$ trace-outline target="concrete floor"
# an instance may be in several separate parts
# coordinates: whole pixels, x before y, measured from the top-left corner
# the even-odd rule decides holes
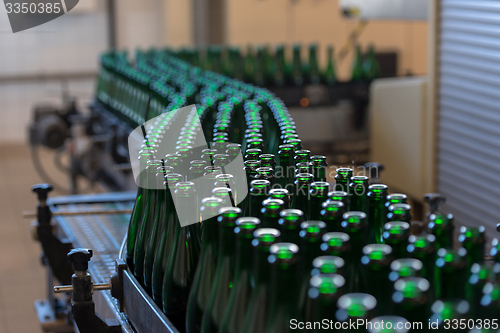
[[[41,331],[33,306],[34,301],[45,297],[46,293],[45,269],[40,265],[40,245],[31,238],[29,228],[30,220],[22,218],[21,211],[34,210],[37,201],[35,194],[30,191],[32,185],[43,181],[36,172],[31,159],[29,149],[26,145],[0,145],[0,333],[32,333]],[[68,181],[65,175],[56,170],[52,162],[52,152],[42,151],[41,156],[42,163],[46,168],[49,175],[62,185],[67,185]],[[66,194],[55,190],[51,194],[55,196]]]

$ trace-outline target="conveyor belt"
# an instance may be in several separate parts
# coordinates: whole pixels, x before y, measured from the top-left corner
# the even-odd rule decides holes
[[[95,274],[93,277],[95,282],[106,282],[115,271],[115,261],[118,257],[119,250],[123,239],[127,231],[130,214],[115,214],[109,215],[104,214],[100,215],[62,216],[57,216],[56,219],[66,235],[71,238],[75,246],[93,249],[93,256],[90,265]],[[96,199],[109,198],[110,202],[100,202],[64,203],[53,205],[55,212],[59,209],[64,210],[95,210],[118,209],[130,209],[133,205],[133,201],[119,201],[113,202],[113,194],[106,194],[101,198],[97,194]]]
[[[129,214],[116,214],[112,215],[95,215],[58,217],[58,222],[62,225],[68,226],[79,247],[89,248],[93,250],[93,257],[91,261],[92,267],[96,274],[94,278],[96,282],[104,282],[115,272],[115,265],[114,261],[118,256],[121,243],[126,233],[129,220]],[[133,202],[124,202],[122,203],[86,204],[72,204],[66,205],[65,209],[74,210],[122,209],[131,208]],[[63,218],[63,223],[60,222]]]
[[[109,277],[115,273],[115,260],[119,258],[120,250],[128,228],[130,214],[97,214],[95,215],[78,215],[58,216],[54,217],[58,223],[58,233],[61,238],[68,237],[75,247],[89,248],[93,250],[93,256],[89,264],[89,271],[95,283],[109,282]],[[106,319],[118,319],[121,323],[123,333],[133,332],[178,333],[168,319],[137,282],[128,268],[123,274],[124,296],[124,313],[119,312],[119,306],[116,299],[112,298],[109,291],[101,291],[94,293],[95,310],[102,317]],[[136,192],[120,192],[91,195],[77,195],[51,198],[47,201],[53,211],[62,210],[70,210],[85,211],[92,210],[131,209],[135,200]]]

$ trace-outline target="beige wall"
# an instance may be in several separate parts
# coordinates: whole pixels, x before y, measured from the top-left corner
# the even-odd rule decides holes
[[[227,0],[226,15],[227,24],[226,41],[231,44],[239,44],[243,46],[249,43],[258,44],[273,44],[285,42],[290,45],[296,42],[306,43],[317,42],[322,47],[320,51],[321,59],[325,58],[325,46],[332,43],[338,52],[347,40],[350,33],[357,26],[358,22],[354,20],[347,20],[341,16],[337,0]],[[370,43],[374,43],[378,50],[399,51],[399,74],[404,74],[409,70],[416,74],[425,74],[427,67],[427,22],[380,22],[370,21],[359,39],[360,43],[365,47]],[[344,78],[348,76],[350,65],[352,61],[352,52],[338,66],[339,76]]]

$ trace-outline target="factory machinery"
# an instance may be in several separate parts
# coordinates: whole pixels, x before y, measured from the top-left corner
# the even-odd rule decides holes
[[[413,221],[405,194],[393,193],[377,179],[378,164],[367,165],[372,171],[359,176],[350,168],[335,169],[335,182],[331,184],[325,156],[315,155],[303,148],[285,104],[270,91],[193,65],[168,49],[137,53],[132,64],[124,54],[111,52],[102,56],[96,98],[92,106],[93,118],[123,134],[122,141],[111,144],[125,146],[130,133],[140,133],[129,144],[132,165],[129,174],[138,186],[138,191],[47,198],[52,188],[49,184],[34,185],[33,190],[38,196],[37,221],[32,224],[33,236],[41,243],[44,263],[47,267],[49,292],[46,300],[36,301],[35,306],[44,330],[48,332],[286,332],[298,329],[309,332],[325,330],[349,332],[352,326],[344,324],[363,320],[364,324],[351,331],[376,332],[382,320],[394,326],[393,332],[429,331],[431,323],[436,331],[449,329],[464,332],[498,328],[499,299],[500,245],[495,238],[490,255],[486,255],[486,240],[483,227],[461,227],[456,239],[452,215],[440,211],[445,198],[438,194],[425,195],[429,209],[423,221]],[[126,154],[115,156],[115,163],[127,163]],[[109,169],[110,179],[115,175],[124,171]],[[60,285],[54,287],[54,277]]]

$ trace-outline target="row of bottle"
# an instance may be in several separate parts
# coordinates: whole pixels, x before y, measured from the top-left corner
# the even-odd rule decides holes
[[[285,63],[284,48],[278,46],[275,56],[271,56],[267,48],[263,48],[255,58],[250,51],[245,58],[244,64],[239,52],[232,52],[235,63],[220,58],[220,47],[209,47],[207,54],[217,54],[208,60],[209,68],[217,71],[217,64],[232,64],[230,71],[222,71],[230,77],[196,67],[197,57],[187,56],[193,52],[182,51],[177,54],[194,63],[191,64],[177,57],[172,51],[162,50],[151,50],[147,52],[137,52],[134,65],[130,63],[125,54],[113,52],[102,55],[101,64],[97,85],[96,99],[104,106],[134,127],[167,111],[191,104],[198,104],[213,108],[221,101],[231,95],[242,102],[260,95],[269,100],[275,99],[267,90],[240,81],[242,80],[260,85],[268,84],[281,85],[285,84],[324,83],[330,85],[336,83],[335,65],[333,59],[333,48],[328,49],[328,65],[324,71],[319,70],[316,58],[316,46],[312,45],[309,50],[310,58],[307,66],[303,65],[300,59],[300,46],[294,47],[294,59],[292,65]],[[352,80],[370,80],[379,76],[380,69],[372,46],[364,57],[358,45],[352,69]]]
[[[217,109],[219,102],[226,101],[233,103],[237,107],[246,100],[258,97],[261,103],[271,102],[275,97],[266,90],[217,73],[203,70],[180,59],[167,50],[152,50],[147,52],[138,52],[132,65],[123,53],[107,53],[101,56],[101,66],[97,83],[96,100],[102,105],[132,126],[137,126],[166,112],[188,105],[197,104],[202,107],[211,109],[212,113]]]
[[[137,198],[131,218],[127,239],[127,262],[138,280],[179,329],[186,327],[188,331],[257,332],[287,332],[292,324],[284,318],[291,313],[298,315],[293,319],[310,320],[334,314],[333,323],[342,322],[356,317],[369,318],[376,315],[397,314],[411,320],[413,311],[396,312],[406,307],[390,303],[409,298],[408,304],[425,304],[423,314],[445,317],[468,316],[475,319],[498,310],[496,267],[483,264],[484,234],[479,228],[465,228],[460,237],[461,250],[453,250],[453,223],[452,216],[440,213],[436,203],[426,222],[410,224],[410,206],[406,204],[404,195],[388,194],[386,185],[370,184],[366,176],[353,176],[352,168],[337,169],[335,191],[331,192],[326,181],[326,158],[303,149],[293,121],[283,103],[266,90],[246,85],[218,74],[199,70],[163,51],[139,55],[134,69],[154,79],[155,88],[167,90],[166,109],[155,111],[158,117],[147,133],[140,155],[141,172]],[[108,107],[118,100],[131,109],[142,106],[140,94],[118,89],[115,81],[112,89],[98,89],[102,96],[113,96],[107,100]],[[244,170],[249,191],[239,192],[240,179],[224,173],[224,169],[239,153],[245,156]],[[182,107],[195,90],[200,92],[200,103],[179,126],[176,99],[182,99]],[[177,152],[166,156],[160,153],[165,130],[178,131]],[[260,234],[265,240],[264,253],[251,250],[237,254],[243,240],[258,248]],[[191,145],[200,134],[212,140],[211,147],[199,152]],[[194,188],[192,180],[204,179],[204,188]],[[321,271],[321,260],[325,261],[332,271]],[[123,62],[122,58],[113,56],[113,67]],[[245,264],[253,267],[242,276]],[[322,307],[324,297],[332,302]],[[167,85],[175,89],[175,93],[169,92]],[[418,260],[394,260],[409,257]],[[127,109],[113,109],[121,114]],[[240,275],[246,283],[238,283]]]
[[[262,332],[286,332],[285,326],[293,319],[302,318],[306,321],[330,320],[341,321],[358,319],[357,315],[345,315],[343,305],[352,303],[340,300],[341,296],[365,299],[358,306],[367,306],[358,317],[369,319],[374,315],[397,314],[413,322],[426,322],[427,318],[442,319],[471,318],[493,319],[500,308],[498,299],[500,264],[484,265],[484,228],[461,228],[459,239],[461,249],[438,248],[442,229],[434,228],[435,224],[445,223],[448,230],[452,226],[450,217],[430,215],[429,234],[410,235],[410,227],[409,216],[404,203],[405,195],[389,194],[381,211],[387,212],[382,234],[383,243],[370,244],[369,237],[377,230],[367,221],[373,221],[376,212],[346,211],[344,204],[349,196],[345,191],[330,191],[319,209],[312,204],[319,182],[311,183],[309,213],[320,212],[319,220],[306,220],[305,212],[296,208],[289,192],[284,189],[272,189],[270,180],[256,179],[251,182],[251,200],[238,207],[231,206],[231,190],[220,186],[227,184],[228,175],[220,174],[215,177],[213,196],[201,200],[200,215],[204,223],[182,228],[175,216],[172,200],[182,201],[196,212],[197,201],[193,183],[186,182],[181,174],[174,173],[165,175],[169,185],[175,187],[174,196],[159,206],[172,209],[160,237],[172,237],[170,254],[163,248],[168,257],[162,288],[163,295],[153,293],[154,299],[163,303],[163,309],[176,324],[182,323],[187,310],[187,332]],[[282,260],[293,260],[294,269],[289,262],[282,264],[288,270],[277,277],[280,265],[273,266],[276,254],[284,254]],[[495,262],[499,262],[498,241],[494,241],[493,255]],[[383,185],[369,185],[369,193],[378,191]],[[274,253],[270,245],[278,241]],[[135,272],[139,281],[141,276],[136,267]],[[288,317],[274,316],[275,311]],[[241,217],[246,210],[251,217]]]
[[[261,86],[267,85],[272,86],[316,84],[333,85],[338,82],[334,52],[334,46],[328,45],[326,51],[326,66],[322,69],[318,61],[318,48],[317,44],[311,44],[308,49],[308,57],[305,63],[301,54],[302,47],[299,43],[292,47],[292,58],[290,62],[286,60],[287,49],[285,45],[276,45],[273,53],[268,46],[259,46],[255,51],[253,46],[249,45],[243,56],[238,46],[223,47],[218,45],[214,45],[204,48],[184,48],[177,51],[177,55],[196,66],[200,66],[204,69],[221,73],[231,77]],[[351,81],[375,79],[380,76],[380,67],[376,58],[373,45],[368,46],[367,52],[363,54],[361,46],[357,45],[355,49],[355,55],[351,71]]]
[[[310,152],[292,144],[283,134],[291,128],[281,120],[279,152],[291,147],[288,154],[262,154],[263,141],[258,135],[253,139],[246,135],[245,170],[250,184],[249,199],[235,208],[231,203],[242,194],[232,192],[234,178],[221,172],[230,156],[242,148],[238,144],[215,145],[189,164],[189,173],[183,175],[182,155],[166,156],[165,161],[149,161],[147,171],[159,181],[166,180],[165,194],[175,187],[173,197],[156,203],[157,209],[170,206],[170,217],[151,217],[153,221],[164,221],[164,227],[150,227],[148,244],[154,243],[154,238],[162,236],[171,251],[158,247],[153,262],[164,263],[164,270],[157,275],[158,286],[155,294],[155,275],[151,276],[152,286],[148,287],[145,271],[140,269],[143,258],[134,255],[132,259],[136,276],[145,285],[173,322],[182,327],[185,319],[188,332],[229,331],[267,332],[286,331],[287,318],[270,316],[275,311],[294,314],[290,318],[309,318],[335,313],[334,321],[342,321],[342,303],[340,297],[345,292],[348,300],[362,298],[361,304],[372,304],[362,311],[362,316],[393,314],[403,308],[386,301],[393,293],[409,304],[419,304],[418,312],[413,308],[403,315],[413,321],[429,316],[432,309],[442,316],[492,314],[497,305],[491,298],[498,267],[483,266],[484,250],[484,230],[480,228],[463,228],[459,240],[463,248],[453,251],[453,217],[439,212],[440,196],[430,197],[431,211],[427,222],[418,229],[426,234],[410,236],[410,208],[403,194],[388,194],[384,184],[370,184],[366,176],[353,176],[353,169],[343,168],[337,170],[335,191],[329,192],[329,184],[323,181],[326,168],[324,161],[316,170]],[[268,262],[248,263],[248,251],[238,263],[238,234],[249,228],[244,239],[253,243],[262,230],[270,228],[282,244],[287,258],[298,252],[296,260],[303,263],[294,268],[303,272],[285,276],[303,276],[300,280],[286,284],[281,276],[275,286],[271,284],[274,269],[267,266],[273,253],[266,252]],[[310,280],[309,271],[321,269],[319,262],[329,259],[336,262],[334,270],[324,274],[339,274],[323,278],[339,290],[336,311],[329,311],[333,305],[307,312],[307,302],[315,303],[310,297],[307,285],[313,290],[318,278]],[[182,228],[173,203],[175,199],[196,213],[199,202],[192,180],[200,177],[200,170],[208,183],[214,182],[207,192],[213,195],[202,200],[199,212],[202,223]],[[255,268],[248,270],[250,285],[244,283],[242,294],[236,297],[238,268],[244,262]],[[221,107],[214,128],[213,138],[227,138],[227,115]],[[247,118],[248,134],[257,135],[262,128],[259,112]],[[289,187],[287,175],[274,173],[280,166],[289,165],[291,155],[295,182]],[[256,282],[259,267],[268,285],[265,293],[258,297]],[[148,132],[150,158],[154,155],[155,142],[162,136],[160,130]],[[180,141],[193,134],[189,118],[185,128],[181,129]],[[480,312],[481,301],[489,298],[491,302]],[[139,233],[135,246],[148,237]],[[284,178],[284,187],[271,189],[271,185],[281,184]],[[277,284],[287,286],[280,295]],[[141,231],[149,224],[142,221]],[[391,260],[409,257],[415,260]],[[249,114],[253,103],[247,102]],[[439,305],[431,306],[433,298]],[[458,304],[450,298],[460,298]],[[471,308],[464,312],[465,303]],[[421,313],[420,318],[410,313]],[[229,303],[234,297],[237,304]],[[210,220],[214,228],[209,231]],[[295,300],[302,295],[302,301]]]

